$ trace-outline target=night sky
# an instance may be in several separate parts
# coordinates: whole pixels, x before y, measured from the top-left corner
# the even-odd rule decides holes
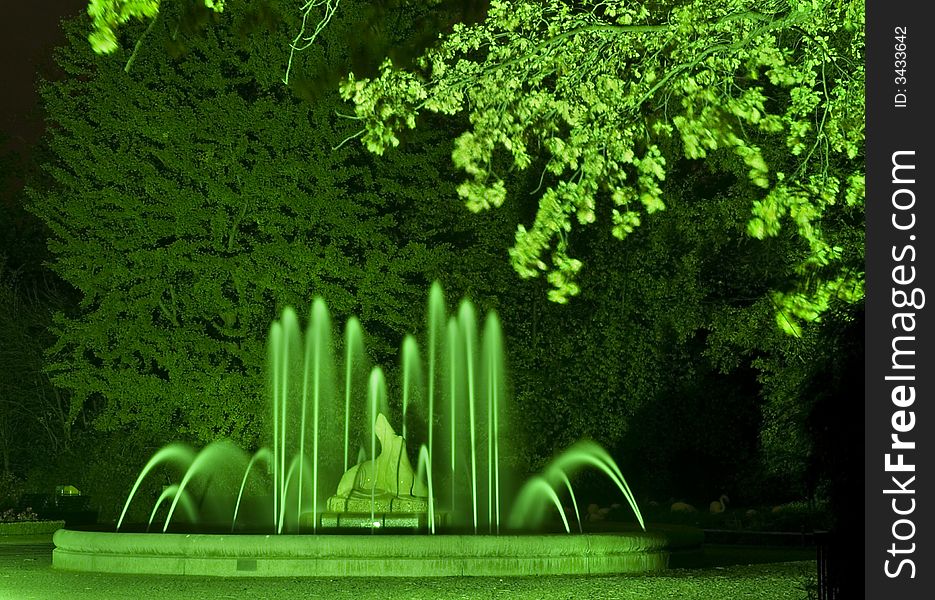
[[[36,75],[40,69],[47,73],[52,64],[51,49],[65,40],[59,22],[64,17],[74,15],[87,8],[87,0],[9,0],[4,2],[3,17],[0,21],[0,51],[5,63],[3,89],[0,95],[0,130],[4,136],[12,138],[9,143],[18,150],[27,150],[42,133],[42,119],[37,110]]]

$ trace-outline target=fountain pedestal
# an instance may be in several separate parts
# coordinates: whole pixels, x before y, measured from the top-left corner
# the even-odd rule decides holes
[[[425,530],[429,527],[428,515],[424,512],[415,513],[411,512],[376,512],[372,513],[368,512],[326,512],[319,515],[318,530],[339,529],[402,529]],[[300,531],[312,531],[312,513],[304,513],[300,518]],[[435,518],[437,528],[448,524],[446,513],[436,513]]]
[[[383,413],[377,415],[374,429],[376,438],[380,443],[380,453],[376,458],[353,466],[342,476],[335,495],[327,500],[325,510],[321,513],[319,526],[323,528],[372,528],[376,527],[411,528],[425,527],[428,523],[429,502],[427,488],[415,474],[407,455],[404,439],[395,433]],[[316,516],[311,513],[304,513],[300,518],[300,527],[307,530],[312,528]],[[441,522],[440,515],[436,515],[436,524]]]
[[[370,493],[354,489],[348,496],[333,496],[327,500],[326,512],[343,513],[347,512],[356,513],[368,513],[372,512],[428,513],[428,498],[409,495],[394,495],[387,493],[375,493],[372,497]]]

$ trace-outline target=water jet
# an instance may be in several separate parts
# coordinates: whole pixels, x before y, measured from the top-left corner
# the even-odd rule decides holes
[[[401,390],[393,411],[382,369],[366,369],[363,331],[357,318],[349,318],[344,331],[343,364],[338,364],[330,317],[323,299],[315,298],[304,334],[295,311],[287,307],[269,329],[267,371],[270,406],[269,443],[251,455],[227,441],[214,442],[199,452],[179,443],[160,449],[143,467],[126,500],[115,532],[59,530],[54,538],[53,566],[58,569],[118,572],[239,576],[403,576],[577,574],[620,573],[664,568],[672,550],[699,546],[702,534],[693,530],[647,529],[630,488],[612,457],[596,443],[583,441],[565,451],[511,495],[507,490],[516,477],[503,467],[503,458],[518,449],[510,447],[502,334],[496,314],[491,312],[479,328],[473,304],[466,300],[448,317],[441,287],[436,282],[430,292],[424,349],[411,335],[403,340],[401,356]],[[624,497],[637,522],[612,532],[584,532],[571,479],[584,467],[600,470]],[[123,522],[145,478],[165,466],[177,469],[182,477],[168,485],[150,511],[149,525],[141,532]],[[547,531],[550,516],[561,521],[559,532]],[[561,497],[569,498],[574,510],[568,515]],[[261,489],[265,493],[248,497],[247,489]],[[390,422],[399,418],[399,435]]]

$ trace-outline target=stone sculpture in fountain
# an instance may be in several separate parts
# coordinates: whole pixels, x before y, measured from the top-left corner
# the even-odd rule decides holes
[[[382,450],[376,458],[354,465],[341,477],[336,494],[327,500],[326,511],[321,517],[322,526],[345,527],[364,526],[402,526],[417,527],[424,524],[428,511],[428,490],[424,482],[415,472],[408,458],[404,438],[396,433],[383,414],[379,413],[375,422],[375,434]]]

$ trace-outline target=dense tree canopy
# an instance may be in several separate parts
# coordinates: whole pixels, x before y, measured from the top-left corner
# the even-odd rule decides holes
[[[93,30],[88,39],[94,51],[100,54],[108,54],[116,51],[119,47],[116,28],[134,19],[139,20],[149,20],[152,24],[160,11],[161,0],[89,0],[88,13],[93,20]],[[225,0],[203,0],[205,7],[221,13],[224,8]]]
[[[140,428],[207,441],[222,433],[247,440],[256,434],[265,329],[283,303],[306,308],[313,294],[323,295],[339,318],[359,313],[372,337],[376,358],[387,366],[402,335],[419,327],[427,282],[441,277],[452,301],[464,294],[500,312],[507,331],[516,420],[529,432],[527,457],[535,466],[583,435],[615,449],[648,488],[718,493],[763,457],[769,475],[799,490],[814,455],[812,381],[824,374],[862,296],[863,224],[863,8],[852,2],[531,2],[493,2],[485,19],[467,10],[438,15],[446,3],[367,2],[251,3],[228,1],[223,14],[191,2],[95,0],[94,27],[124,41],[96,58],[73,28],[71,46],[59,57],[70,79],[43,89],[53,126],[50,188],[34,191],[34,207],[51,226],[55,271],[82,291],[84,302],[74,314],[58,316],[52,371],[58,384],[74,395],[73,412],[95,400],[103,429]],[[444,32],[427,45],[425,31]],[[517,282],[506,257],[525,279]]]
[[[580,290],[576,277],[583,263],[570,252],[573,231],[596,220],[596,202],[610,201],[613,236],[623,240],[649,215],[666,207],[661,185],[670,164],[681,156],[696,159],[729,152],[761,191],[752,195],[748,234],[759,239],[777,235],[784,222],[800,236],[804,246],[795,282],[769,293],[782,329],[799,335],[801,321],[817,320],[836,301],[855,303],[863,297],[862,244],[851,232],[863,203],[863,3],[843,0],[778,0],[764,4],[743,0],[643,3],[584,0],[492,1],[485,20],[458,25],[420,58],[416,69],[405,70],[388,58],[376,78],[349,77],[342,87],[343,96],[354,101],[364,144],[378,154],[399,143],[398,131],[414,127],[421,111],[470,114],[470,126],[455,142],[453,162],[469,176],[457,189],[473,211],[501,206],[507,197],[503,170],[529,168],[535,156],[548,156],[541,172],[539,209],[531,226],[519,224],[511,254],[513,266],[523,278],[546,272],[552,287],[550,298],[563,303]],[[159,2],[94,1],[89,9],[97,21],[92,43],[101,53],[117,48],[111,28],[133,16],[153,17]],[[309,48],[335,13],[340,1],[303,4],[301,30],[290,46],[289,71],[295,51]],[[224,3],[204,2],[219,11]]]
[[[33,161],[43,154],[41,148],[33,148],[31,161],[18,151],[2,149],[0,156],[0,291],[0,359],[0,478],[11,473],[21,473],[36,460],[48,460],[51,455],[68,451],[72,440],[72,425],[68,418],[68,396],[53,387],[43,370],[45,349],[54,341],[48,330],[53,310],[62,310],[71,300],[67,291],[61,288],[60,281],[42,265],[48,256],[45,246],[45,231],[40,220],[26,210],[22,186],[26,181],[37,182],[40,172]],[[4,147],[5,137],[0,133],[0,148]],[[22,444],[27,439],[32,441],[31,445]],[[0,491],[0,504],[5,495]]]
[[[304,311],[316,294],[326,298],[337,322],[356,313],[371,336],[369,346],[375,358],[387,364],[402,338],[421,318],[425,289],[454,260],[432,230],[408,227],[407,222],[420,222],[419,210],[438,213],[437,196],[445,194],[444,155],[433,145],[380,162],[355,145],[341,145],[347,123],[333,116],[340,102],[335,89],[310,103],[295,97],[281,83],[282,71],[268,56],[284,56],[289,32],[243,5],[237,7],[234,20],[215,27],[200,27],[177,7],[164,9],[129,74],[122,59],[102,61],[76,36],[82,23],[71,27],[71,45],[57,56],[69,79],[44,85],[42,91],[52,128],[49,144],[56,158],[46,166],[53,185],[32,191],[32,209],[50,226],[54,270],[82,293],[79,315],[56,317],[58,341],[52,351],[55,383],[73,393],[73,416],[89,402],[100,407],[99,425],[105,429],[135,427],[207,441],[224,434],[243,440],[256,439],[256,415],[262,415],[264,344],[270,322],[286,304]],[[349,59],[337,38],[329,54],[303,54],[305,70]],[[341,36],[355,21],[333,23],[329,35]]]
[[[852,303],[862,299],[863,244],[854,236],[863,202],[863,3],[834,0],[795,0],[763,3],[738,0],[644,3],[593,1],[494,1],[484,22],[458,26],[422,57],[417,68],[405,70],[385,61],[377,78],[348,77],[341,93],[356,104],[356,115],[363,123],[362,142],[379,155],[398,143],[398,131],[414,127],[421,112],[468,113],[471,126],[456,139],[452,160],[468,175],[457,191],[473,211],[500,206],[507,200],[504,170],[530,168],[535,156],[546,156],[538,211],[531,226],[519,225],[511,254],[514,267],[524,278],[547,272],[553,300],[564,302],[580,290],[574,279],[583,265],[570,250],[575,232],[596,220],[598,202],[610,202],[612,231],[621,240],[667,203],[661,185],[674,161],[729,155],[721,160],[727,173],[741,166],[759,191],[750,195],[749,234],[759,239],[777,235],[782,227],[792,227],[804,244],[795,284],[771,292],[781,326],[792,334],[800,331],[799,320],[816,320],[836,300]]]

